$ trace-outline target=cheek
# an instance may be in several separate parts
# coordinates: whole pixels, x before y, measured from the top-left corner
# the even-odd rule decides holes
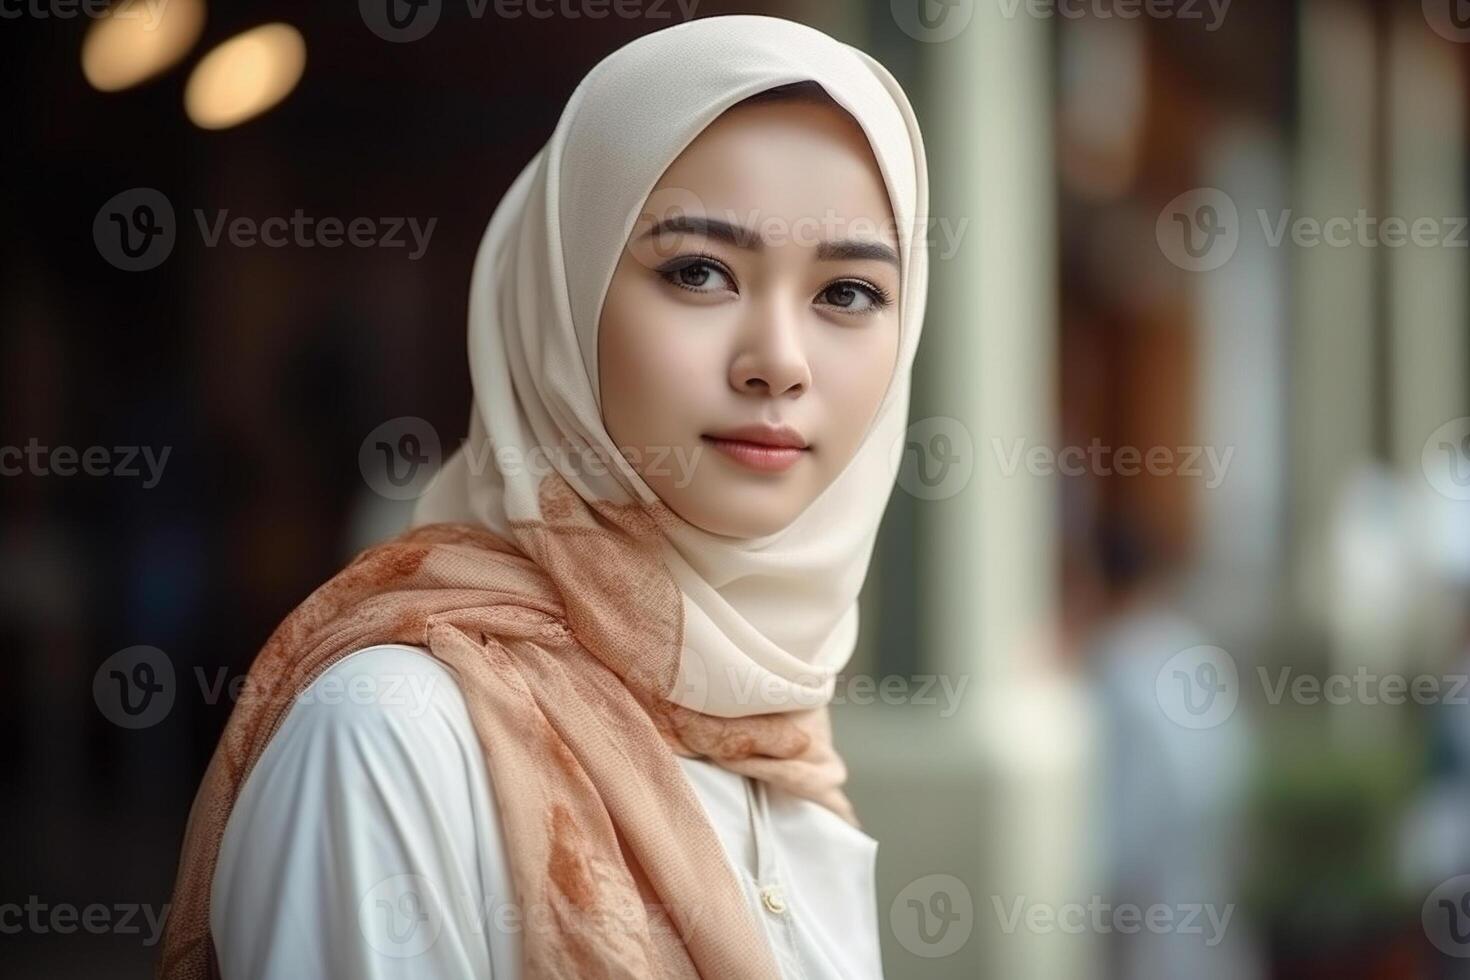
[[[892,323],[875,323],[863,329],[870,332],[859,335],[842,335],[834,343],[824,346],[821,355],[824,363],[816,368],[824,368],[819,388],[825,389],[831,409],[835,436],[846,449],[855,449],[877,411],[894,369],[897,355],[897,325]]]
[[[707,420],[706,404],[711,400],[712,386],[720,380],[717,334],[690,321],[689,312],[675,310],[662,298],[646,292],[638,296],[624,295],[625,302],[610,304],[604,315],[599,346],[604,419],[611,435],[621,444],[669,444],[673,435],[689,429],[690,423]]]

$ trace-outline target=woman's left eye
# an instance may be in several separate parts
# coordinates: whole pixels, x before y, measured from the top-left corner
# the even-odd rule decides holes
[[[887,293],[880,287],[857,280],[843,280],[834,283],[825,288],[819,297],[827,305],[835,307],[846,313],[870,313],[879,311],[888,306],[891,301]]]

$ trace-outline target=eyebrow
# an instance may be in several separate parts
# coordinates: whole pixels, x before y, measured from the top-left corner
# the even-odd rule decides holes
[[[738,248],[759,251],[766,246],[754,230],[717,219],[688,215],[676,215],[655,223],[641,238],[647,238],[661,233],[678,232],[703,235]],[[891,264],[896,268],[900,266],[898,254],[886,243],[853,239],[820,242],[817,247],[818,260],[877,260]]]

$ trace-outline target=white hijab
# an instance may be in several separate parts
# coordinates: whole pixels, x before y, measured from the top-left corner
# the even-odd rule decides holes
[[[619,452],[601,421],[596,332],[610,279],[647,198],[669,164],[715,117],[744,98],[786,83],[816,80],[864,129],[888,188],[901,257],[899,354],[891,383],[860,448],[841,475],[788,527],[759,539],[738,539],[713,534],[681,520],[665,530],[665,561],[683,596],[684,638],[678,681],[668,700],[726,718],[815,707],[831,700],[836,676],[852,656],[858,627],[857,599],[897,471],[907,420],[911,369],[926,305],[927,265],[924,237],[928,203],[926,162],[918,124],[906,96],[887,70],[865,53],[801,24],[777,18],[739,15],[697,19],[641,37],[601,60],[576,87],[550,139],[518,176],[492,215],[473,268],[467,346],[475,397],[468,439],[446,462],[417,503],[412,522],[471,521],[508,536],[508,521],[540,520],[537,486],[549,463],[584,500],[654,503],[658,497]]]

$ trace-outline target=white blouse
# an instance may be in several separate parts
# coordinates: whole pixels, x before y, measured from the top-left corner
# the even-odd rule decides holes
[[[492,784],[463,696],[448,669],[421,647],[382,645],[356,651],[325,671],[292,707],[247,779],[226,826],[211,891],[211,931],[224,980],[348,977],[363,980],[410,978],[521,978],[518,908]],[[765,932],[785,980],[857,980],[882,977],[874,877],[877,842],[824,807],[702,760],[679,759]]]

